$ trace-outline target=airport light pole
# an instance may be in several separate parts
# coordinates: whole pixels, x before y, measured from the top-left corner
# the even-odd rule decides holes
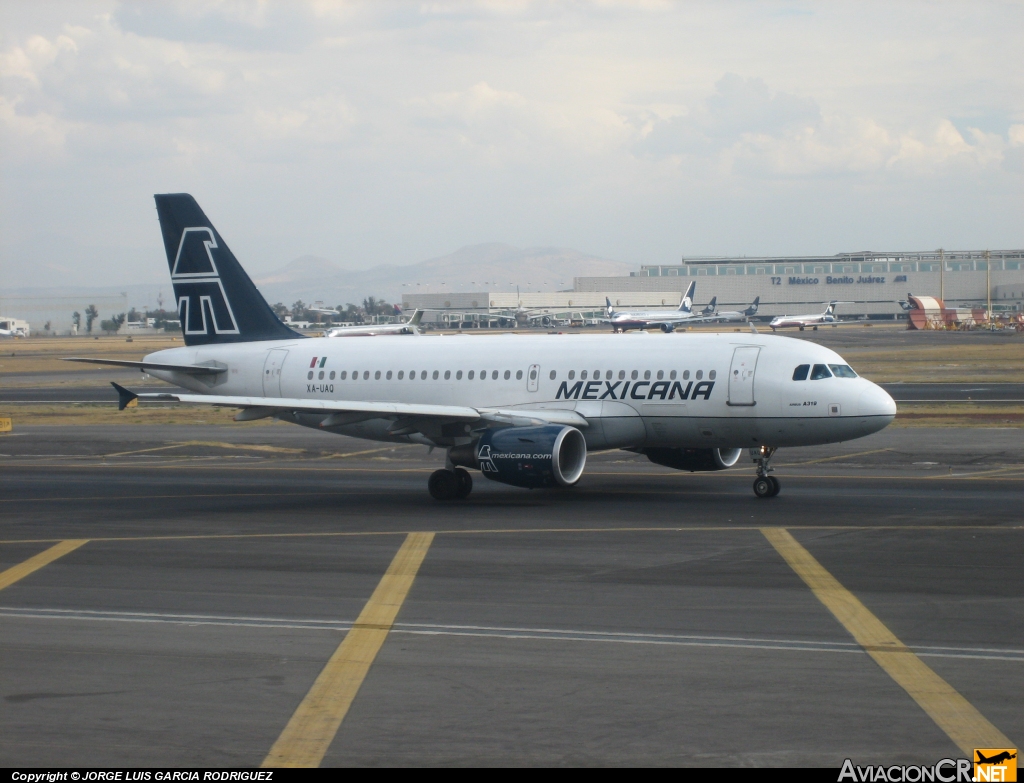
[[[944,252],[942,248],[939,249],[940,271],[940,295],[939,299],[944,303]]]
[[[994,326],[992,315],[991,290],[990,277],[990,268],[991,264],[990,257],[990,250],[985,250],[986,268],[986,281],[987,303],[987,312],[986,312],[989,330],[993,330]]]

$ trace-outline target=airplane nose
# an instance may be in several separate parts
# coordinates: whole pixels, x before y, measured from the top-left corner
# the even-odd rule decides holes
[[[869,382],[869,387],[862,392],[858,400],[859,416],[887,416],[891,419],[895,417],[897,411],[896,404],[890,395],[877,385]]]

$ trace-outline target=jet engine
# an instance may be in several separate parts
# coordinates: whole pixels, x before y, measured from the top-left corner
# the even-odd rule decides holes
[[[722,470],[733,466],[738,462],[743,449],[722,449],[668,448],[646,448],[643,452],[651,462],[675,469],[693,472],[702,472]]]
[[[548,425],[548,426],[496,429],[486,431],[476,445],[477,465],[485,477],[503,483],[525,488],[536,488],[574,485],[578,481],[585,467],[587,451],[585,439],[579,430],[571,427]]]

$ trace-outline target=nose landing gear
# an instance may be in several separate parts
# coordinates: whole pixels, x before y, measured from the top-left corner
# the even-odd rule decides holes
[[[770,462],[776,450],[776,447],[762,446],[759,449],[750,449],[751,457],[757,464],[757,477],[753,484],[753,491],[758,498],[765,499],[774,497],[779,494],[781,487],[779,481],[769,474],[774,470],[770,466]]]

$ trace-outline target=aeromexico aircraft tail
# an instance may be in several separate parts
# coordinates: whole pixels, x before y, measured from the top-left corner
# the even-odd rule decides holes
[[[188,194],[157,194],[155,200],[185,344],[189,346],[213,344],[302,338],[279,320],[193,197]]]
[[[691,281],[681,300],[678,311],[686,313],[690,313],[691,312],[695,290],[695,281]]]

